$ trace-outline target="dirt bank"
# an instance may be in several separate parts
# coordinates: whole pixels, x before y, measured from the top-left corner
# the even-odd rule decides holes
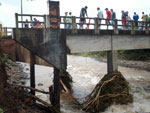
[[[23,72],[23,68],[22,68],[20,63],[16,63],[9,60],[8,61],[7,66],[6,71],[7,69],[8,79],[7,84],[4,90],[4,92],[1,96],[0,103],[0,108],[6,113],[53,113],[51,109],[46,106],[43,105],[35,102],[34,100],[34,96],[32,96],[29,92],[29,90],[24,90],[26,89],[16,86],[17,85],[24,85],[26,80],[27,78],[28,80],[26,73]],[[26,68],[27,70],[29,69],[27,68]]]
[[[118,62],[119,66],[128,67],[132,68],[136,68],[142,70],[150,71],[150,61],[136,61],[124,60],[120,60],[119,58]],[[104,62],[107,62],[107,59],[105,58],[99,58],[101,59],[95,58],[96,60]]]

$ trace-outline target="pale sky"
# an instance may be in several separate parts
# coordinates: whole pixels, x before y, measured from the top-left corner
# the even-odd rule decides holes
[[[132,19],[133,13],[133,12],[137,12],[139,15],[141,20],[141,13],[144,12],[146,13],[144,14],[150,14],[150,10],[149,3],[150,5],[150,0],[57,0],[60,1],[60,15],[63,16],[64,16],[64,12],[72,12],[72,15],[75,16],[79,16],[81,8],[85,6],[88,6],[88,16],[91,17],[96,17],[97,13],[97,7],[99,7],[103,10],[104,16],[105,18],[105,8],[114,9],[114,10],[116,13],[118,19],[122,18],[121,17],[121,10],[129,11],[129,13]],[[0,23],[2,23],[4,27],[14,27],[15,25],[15,13],[21,13],[20,2],[22,0],[0,0],[1,4],[2,4],[0,7]],[[47,0],[23,0],[23,13],[26,14],[47,14]],[[56,0],[55,0],[53,1],[58,1]]]

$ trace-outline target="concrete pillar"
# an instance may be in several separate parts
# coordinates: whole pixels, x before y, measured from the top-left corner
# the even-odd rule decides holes
[[[31,51],[30,53],[30,86],[33,88],[35,88],[35,65],[36,61],[35,56]],[[35,95],[35,91],[31,90],[31,94]]]
[[[77,29],[76,18],[74,15],[72,18],[72,33],[75,34],[77,33]]]
[[[60,2],[53,1],[49,1],[49,15],[50,19],[49,17],[50,21],[49,19],[50,27],[51,29],[60,30],[60,18],[59,20],[60,16],[59,3]],[[52,101],[53,106],[59,110],[60,110],[60,75],[59,77],[60,73],[60,69],[59,69],[55,67],[54,68],[54,80],[53,80],[54,82],[53,87],[54,85],[54,90],[53,92],[54,96]]]
[[[132,19],[131,22],[131,35],[134,35],[135,33],[135,29],[134,31],[135,27],[135,23]]]
[[[60,28],[60,24],[59,21],[60,23],[59,17],[60,19],[60,11],[59,6],[59,2],[55,1],[49,1],[49,9],[50,21],[49,19],[50,23],[50,28],[55,29],[59,29]]]
[[[60,70],[55,67],[54,68],[54,98],[53,103],[54,101],[53,106],[55,106],[59,111],[60,109],[60,81],[59,83],[60,77]]]
[[[117,71],[118,69],[118,51],[114,50],[110,51],[107,51],[107,73],[111,73],[113,71]]]
[[[94,21],[95,21],[94,30],[95,34],[99,34],[100,33],[99,30],[99,21],[98,23],[99,19],[98,21],[99,18],[95,18]]]
[[[116,19],[115,18],[113,27],[114,31],[114,34],[119,34],[118,27],[118,20]]]

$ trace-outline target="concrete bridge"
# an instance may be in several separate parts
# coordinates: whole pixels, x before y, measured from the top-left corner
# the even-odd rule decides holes
[[[77,29],[77,25],[81,23],[79,23],[75,22],[80,18],[72,17],[72,23],[67,23],[67,24],[71,24],[72,29],[68,29],[60,28],[60,24],[66,24],[66,23],[61,22],[62,18],[67,18],[65,17],[60,17],[59,6],[59,2],[49,1],[49,15],[45,16],[44,14],[44,28],[19,28],[19,23],[25,23],[25,21],[20,21],[18,20],[18,16],[24,16],[22,15],[16,14],[16,28],[13,29],[13,39],[16,41],[25,48],[29,50],[31,55],[31,86],[35,88],[35,80],[34,69],[35,59],[34,55],[38,56],[46,61],[54,67],[54,87],[55,101],[54,105],[55,105],[59,106],[60,102],[60,85],[59,80],[61,71],[62,71],[66,70],[67,66],[67,54],[70,53],[91,52],[98,51],[107,51],[108,71],[109,74],[113,71],[118,70],[118,65],[117,63],[118,55],[117,51],[120,50],[143,49],[149,49],[150,47],[150,33],[146,23],[145,22],[145,26],[138,26],[144,28],[142,31],[135,29],[134,23],[136,23],[134,21],[130,21],[130,23],[129,30],[124,30],[118,29],[119,24],[118,26],[118,22],[122,20],[114,20],[114,25],[103,24],[99,24],[99,20],[96,18],[92,18],[94,22],[90,24],[94,26],[93,28],[95,29]],[[112,26],[112,29],[99,29],[99,25],[110,26]],[[37,15],[24,15],[27,16],[39,16]],[[32,20],[27,23],[33,23],[32,18],[30,19]],[[88,18],[86,19],[92,19]],[[106,20],[105,18],[104,21]],[[125,27],[127,26],[122,26]]]

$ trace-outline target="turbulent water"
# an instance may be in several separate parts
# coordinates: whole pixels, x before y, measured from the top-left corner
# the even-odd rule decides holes
[[[74,97],[78,99],[78,101],[82,102],[86,96],[90,93],[95,86],[100,80],[107,72],[107,67],[106,63],[100,62],[93,58],[74,56],[68,55],[68,65],[67,70],[71,75],[73,78],[73,93]],[[131,91],[129,91],[133,94],[134,98],[134,102],[132,104],[124,105],[113,105],[108,108],[104,113],[143,113],[150,112],[150,72],[134,69],[133,68],[119,67],[119,70],[129,82],[131,87]],[[53,77],[53,68],[49,67],[42,66],[36,65],[35,68],[36,84],[36,88],[47,91],[49,86],[52,85]],[[82,111],[76,106],[73,103],[67,96],[63,95],[61,97],[61,109],[62,113],[84,113],[86,112]],[[49,99],[48,95],[41,95],[40,93],[36,93],[37,96],[47,101],[49,101]],[[28,64],[24,64],[22,63],[23,68],[24,66],[24,71],[29,75],[29,66]],[[26,85],[29,85],[29,81],[27,81]]]

